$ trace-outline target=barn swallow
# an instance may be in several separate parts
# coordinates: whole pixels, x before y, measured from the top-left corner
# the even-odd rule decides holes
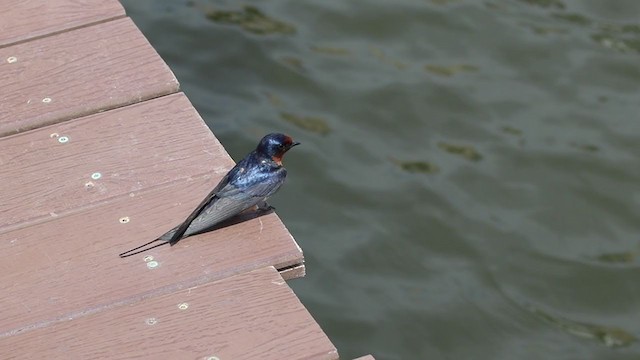
[[[148,243],[120,254],[120,257],[127,257],[150,249],[168,243],[172,246],[183,238],[206,231],[226,220],[246,210],[253,208],[264,211],[272,209],[266,202],[267,198],[276,193],[285,181],[287,172],[282,163],[283,155],[293,147],[300,144],[287,135],[276,133],[272,133],[263,137],[254,151],[248,154],[231,169],[183,222],[156,239]],[[135,251],[157,241],[163,242],[152,247],[134,252]]]

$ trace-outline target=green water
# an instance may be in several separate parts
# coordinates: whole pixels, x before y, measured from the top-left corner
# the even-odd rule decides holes
[[[287,155],[288,182],[272,203],[306,253],[307,277],[290,284],[346,360],[370,352],[380,359],[639,359],[640,347],[640,1],[552,0],[369,0],[157,1],[125,0],[127,11],[178,77],[185,92],[233,157],[239,160],[266,132],[283,131],[304,144]]]

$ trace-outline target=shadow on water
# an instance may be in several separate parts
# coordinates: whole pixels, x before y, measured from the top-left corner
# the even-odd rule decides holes
[[[162,1],[124,0],[127,11],[176,74],[185,92],[234,158],[244,155],[263,134],[274,131],[288,132],[305,144],[287,158],[288,183],[271,201],[306,253],[307,278],[290,284],[346,359],[372,352],[379,359],[635,359],[640,356],[639,218],[640,94],[640,1],[613,2],[566,0],[371,0],[366,2],[279,0],[235,2],[226,0]]]

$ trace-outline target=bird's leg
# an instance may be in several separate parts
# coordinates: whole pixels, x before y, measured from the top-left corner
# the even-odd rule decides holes
[[[270,205],[264,200],[263,200],[256,205],[256,210],[259,212],[266,212],[274,210],[276,208]]]

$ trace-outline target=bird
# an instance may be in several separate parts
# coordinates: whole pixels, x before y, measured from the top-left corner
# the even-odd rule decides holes
[[[130,250],[119,255],[121,257],[127,257],[150,249],[168,243],[172,246],[182,239],[195,234],[201,233],[230,218],[252,208],[261,211],[268,211],[274,208],[265,203],[267,199],[278,191],[286,179],[287,171],[282,162],[284,154],[292,148],[300,144],[289,136],[281,133],[269,133],[262,138],[255,149],[238,162],[220,181],[183,222],[151,242]],[[134,252],[139,249],[157,241],[164,242],[149,248]]]

